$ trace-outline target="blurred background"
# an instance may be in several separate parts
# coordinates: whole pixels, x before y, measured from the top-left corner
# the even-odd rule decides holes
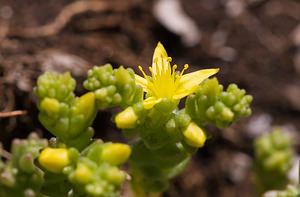
[[[15,110],[27,110],[27,115],[0,118],[0,140],[8,149],[12,138],[24,138],[33,130],[46,137],[52,137],[38,122],[35,100],[32,90],[39,75],[47,70],[61,73],[69,70],[78,82],[76,92],[79,96],[85,92],[82,86],[87,70],[93,66],[110,63],[115,67],[122,65],[133,68],[138,73],[137,65],[146,67],[151,65],[153,51],[158,41],[162,42],[175,63],[182,67],[186,62],[192,70],[206,68],[220,68],[217,78],[226,88],[229,83],[235,83],[254,97],[252,105],[253,113],[251,117],[241,119],[229,128],[221,131],[213,127],[209,128],[213,136],[201,150],[195,155],[185,171],[175,179],[165,196],[172,197],[201,197],[222,196],[226,197],[241,196],[246,197],[254,196],[252,167],[253,155],[253,140],[276,125],[293,135],[295,148],[299,151],[300,102],[300,1],[296,0],[82,0],[78,1],[70,0],[0,0],[0,112],[7,112]],[[109,119],[116,108],[100,112],[94,124],[96,136],[108,141],[127,141]]]

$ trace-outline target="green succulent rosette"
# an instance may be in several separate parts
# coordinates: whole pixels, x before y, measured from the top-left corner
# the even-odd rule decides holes
[[[44,175],[43,171],[35,165],[34,161],[39,155],[39,151],[44,148],[48,146],[47,140],[41,139],[34,133],[31,133],[27,139],[23,140],[19,139],[15,139],[12,144],[11,151],[11,157],[4,161],[3,162],[1,158],[0,175],[0,196],[4,196],[37,197],[41,197],[40,188],[43,183],[44,179],[43,175]]]

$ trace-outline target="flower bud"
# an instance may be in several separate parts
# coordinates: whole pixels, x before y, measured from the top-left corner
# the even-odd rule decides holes
[[[95,96],[93,92],[88,92],[90,93],[87,93],[82,96],[75,102],[74,107],[74,112],[73,116],[75,116],[79,114],[84,114],[85,118],[90,118],[93,114],[95,110]]]
[[[107,88],[101,88],[95,91],[96,100],[97,99],[103,99],[101,100],[105,99],[106,96],[107,98],[108,93],[107,92]]]
[[[193,147],[202,147],[204,144],[206,140],[206,135],[204,131],[198,125],[193,122],[192,123],[191,122],[183,133],[184,139],[187,144]]]
[[[115,119],[116,124],[118,128],[126,129],[133,128],[136,126],[136,122],[138,118],[132,107],[128,107],[123,111],[118,114]]]
[[[115,74],[116,80],[118,85],[121,86],[130,82],[130,80],[131,82],[133,78],[123,66],[120,66],[117,70],[116,68]]]
[[[288,170],[290,166],[288,165],[284,165],[286,162],[287,164],[290,159],[291,155],[290,152],[286,151],[279,151],[275,152],[269,157],[265,160],[264,165],[266,168],[271,170],[273,169],[277,169],[278,171],[282,170],[283,173]],[[286,168],[288,169],[285,169]]]
[[[79,183],[84,184],[88,183],[92,178],[93,174],[89,168],[83,164],[79,164],[76,169],[75,171],[75,175],[74,176],[75,180]]]
[[[122,171],[117,168],[112,168],[107,171],[107,176],[108,180],[115,184],[120,184],[125,180],[126,176],[126,174]]]
[[[59,101],[53,98],[51,98],[45,97],[47,98],[43,99],[40,105],[41,110],[45,111],[48,115],[53,115],[59,112],[60,106]]]
[[[54,98],[58,100],[60,102],[71,104],[73,102],[74,98],[74,94],[73,92],[75,88],[76,83],[74,79],[71,76],[69,72],[63,73],[65,74],[58,75],[55,73],[50,73],[46,72],[46,73],[42,75],[38,78],[37,87],[35,87],[34,91],[37,97],[41,100],[42,100],[47,97],[50,98]]]
[[[64,167],[65,167],[70,164],[69,154],[67,149],[61,148],[45,148],[41,153],[38,159],[40,165],[49,171],[55,173],[60,173]]]
[[[231,122],[233,120],[234,116],[234,114],[229,108],[225,107],[224,107],[221,113],[221,117],[222,117],[221,119],[227,122]]]
[[[19,160],[19,165],[22,170],[28,173],[32,173],[34,170],[33,156],[31,154],[27,153],[28,154],[24,154]]]
[[[100,159],[109,163],[112,165],[119,165],[125,162],[129,157],[131,153],[131,149],[129,145],[118,143],[113,143],[105,146],[104,146],[100,156]]]
[[[5,185],[6,186],[11,187],[15,186],[16,182],[16,180],[12,173],[6,172],[4,172],[0,174],[0,180],[1,184]]]

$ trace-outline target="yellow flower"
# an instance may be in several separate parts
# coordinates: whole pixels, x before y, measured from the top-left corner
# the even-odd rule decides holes
[[[167,53],[162,44],[159,42],[154,52],[153,59],[152,67],[149,67],[149,69],[152,74],[152,79],[151,81],[139,65],[139,67],[145,78],[138,76],[140,75],[135,75],[136,83],[142,86],[144,91],[150,94],[151,96],[145,99],[143,103],[144,108],[148,109],[152,108],[155,104],[160,103],[164,98],[172,100],[178,100],[182,98],[195,92],[198,88],[200,83],[204,80],[213,75],[219,71],[219,69],[205,69],[197,71],[187,74],[183,75],[183,72],[189,67],[186,63],[183,69],[179,75],[176,74],[177,65],[173,65],[172,70],[170,63],[172,61],[171,57],[168,57]]]

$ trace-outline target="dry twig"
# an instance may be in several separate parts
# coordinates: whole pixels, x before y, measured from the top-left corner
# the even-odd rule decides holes
[[[90,11],[98,12],[101,11],[105,11],[109,10],[120,11],[127,10],[129,4],[124,1],[105,1],[91,0],[89,1],[77,1],[68,5],[64,8],[62,10],[58,15],[53,22],[42,26],[30,28],[26,28],[10,29],[7,35],[9,36],[24,37],[28,38],[39,37],[45,37],[49,36],[54,35],[61,31],[72,18],[73,16],[84,13]]]
[[[17,111],[4,112],[0,112],[0,118],[3,118],[15,116],[23,115],[27,114],[27,111],[23,110],[15,110]]]
[[[82,20],[77,21],[78,24],[76,26],[81,30],[85,30],[89,31],[98,29],[103,28],[109,28],[118,26],[121,22],[123,18],[122,17],[121,15],[117,15],[113,14],[103,18],[93,18]]]

